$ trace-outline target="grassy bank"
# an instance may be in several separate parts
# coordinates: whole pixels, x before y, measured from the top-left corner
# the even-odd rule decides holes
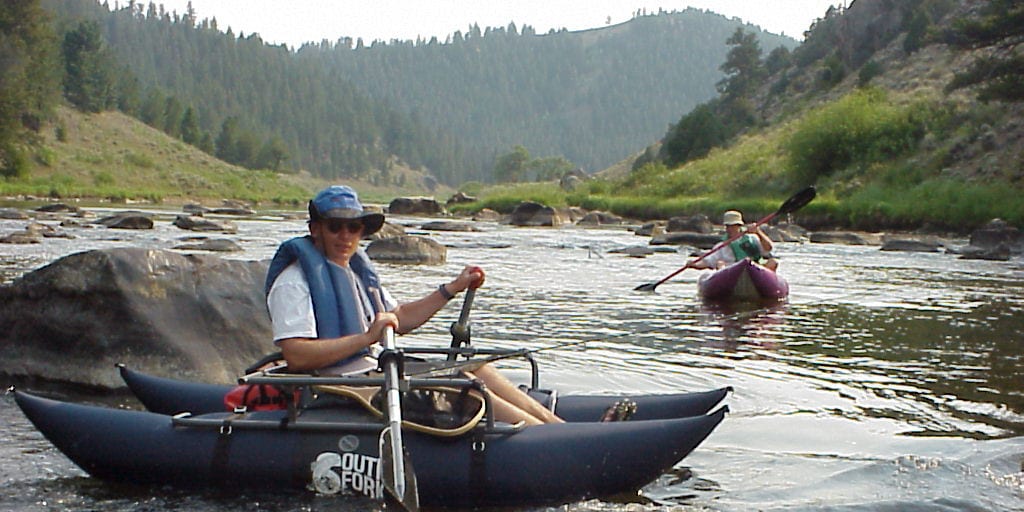
[[[32,161],[27,175],[13,178],[0,178],[0,196],[26,196],[107,200],[114,202],[145,201],[156,203],[207,202],[231,199],[257,204],[300,206],[328,182],[303,173],[289,174],[247,169],[226,163],[123,114],[112,112],[87,114],[60,107],[54,121],[43,128],[33,146]],[[397,195],[419,195],[425,192],[414,187],[387,187],[346,179],[345,184],[353,185],[368,202],[388,202]]]
[[[800,114],[784,122],[748,132],[730,147],[712,150],[707,156],[670,170],[660,163],[649,163],[623,177],[591,180],[580,191],[564,192],[554,183],[477,187],[478,203],[460,207],[469,210],[486,207],[507,213],[524,199],[555,206],[578,206],[643,220],[704,213],[714,220],[726,209],[738,208],[754,218],[773,212],[787,197],[808,185],[816,185],[820,196],[798,214],[820,225],[869,230],[915,229],[924,227],[965,233],[994,218],[1002,218],[1015,225],[1024,227],[1024,190],[1018,177],[1020,162],[986,162],[958,159],[957,155],[984,150],[984,127],[1004,120],[988,106],[960,106],[943,99],[887,93],[864,88]]]

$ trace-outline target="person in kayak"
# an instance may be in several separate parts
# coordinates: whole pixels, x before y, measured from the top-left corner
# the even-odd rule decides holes
[[[719,269],[746,258],[758,263],[775,272],[779,265],[778,261],[771,253],[773,246],[772,242],[756,223],[746,226],[740,211],[730,210],[723,213],[723,223],[727,232],[723,240],[737,238],[699,261],[691,260],[688,266],[699,269]]]
[[[478,266],[466,266],[452,281],[442,284],[420,299],[400,304],[380,286],[379,277],[368,257],[358,245],[361,239],[380,230],[385,220],[382,214],[365,211],[355,191],[347,186],[330,186],[319,192],[309,203],[308,235],[283,242],[271,262],[266,282],[267,302],[275,341],[291,371],[311,371],[331,375],[357,375],[377,369],[377,362],[371,351],[390,325],[399,334],[409,333],[430,319],[456,295],[473,285],[483,285],[485,272]],[[510,423],[524,422],[528,425],[563,422],[559,417],[518,388],[490,364],[464,375],[483,381],[490,395],[496,419]]]

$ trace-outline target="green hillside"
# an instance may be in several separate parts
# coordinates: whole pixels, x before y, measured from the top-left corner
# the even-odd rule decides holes
[[[305,173],[282,174],[264,170],[256,171],[228,164],[135,119],[117,112],[83,113],[65,106],[56,108],[55,118],[39,131],[27,174],[24,178],[0,180],[0,195],[11,197],[22,196],[105,199],[117,202],[142,200],[160,203],[180,203],[188,201],[214,201],[232,199],[266,205],[301,206],[328,181]],[[381,187],[357,180],[345,180],[360,190],[364,197],[375,202],[389,201],[396,195],[419,195],[432,192],[418,187]],[[408,169],[396,169],[396,173],[408,174],[408,183],[422,183],[422,176]],[[435,189],[435,193],[447,193],[447,189]]]
[[[771,55],[731,76],[758,75],[757,85],[731,99],[727,91],[703,107],[714,115],[701,115],[701,108],[684,114],[659,143],[614,166],[580,190],[567,193],[550,184],[480,190],[481,206],[503,207],[524,198],[604,210],[642,219],[697,213],[715,216],[726,208],[740,208],[758,216],[771,212],[790,194],[810,184],[818,187],[820,197],[799,214],[806,225],[851,227],[872,230],[924,228],[967,231],[995,217],[1024,225],[1024,104],[1019,93],[1024,71],[1019,46],[1024,17],[1024,5],[998,0],[971,6],[940,0],[924,0],[895,4],[881,0],[860,0],[848,10],[835,9],[813,27],[805,42],[774,69],[768,65]],[[737,112],[751,114],[731,133],[721,120]],[[708,144],[694,146],[695,137],[712,132],[725,134]],[[683,148],[687,153],[673,155],[668,148]]]

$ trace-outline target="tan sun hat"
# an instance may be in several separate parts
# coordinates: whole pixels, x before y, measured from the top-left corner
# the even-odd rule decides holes
[[[735,210],[726,211],[723,215],[723,223],[725,226],[734,225],[743,225],[744,223],[741,212]]]

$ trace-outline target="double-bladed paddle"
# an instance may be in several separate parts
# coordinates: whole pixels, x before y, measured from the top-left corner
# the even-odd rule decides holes
[[[778,215],[791,213],[805,206],[815,198],[816,194],[816,189],[812,186],[804,189],[792,196],[783,203],[777,211],[763,218],[755,223],[756,227],[771,221]],[[657,286],[667,281],[688,268],[693,268],[693,265],[701,261],[728,244],[734,241],[747,232],[743,231],[736,235],[716,244],[713,248],[659,281],[652,283],[648,283],[638,286],[633,290],[640,291],[649,291],[653,292]]]
[[[387,423],[380,436],[379,447],[380,460],[379,471],[385,489],[398,503],[402,508],[410,512],[419,512],[418,491],[414,472],[404,448],[402,433],[402,412],[398,365],[394,357],[385,356],[382,362],[384,374],[384,390],[386,401],[386,417]],[[384,339],[380,341],[387,355],[396,349],[394,328],[389,325],[385,330]],[[384,311],[379,289],[373,289],[371,293],[379,311]]]

